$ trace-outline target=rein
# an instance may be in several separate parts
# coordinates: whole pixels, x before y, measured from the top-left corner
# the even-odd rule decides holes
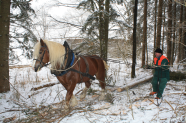
[[[47,66],[52,63],[46,63],[46,65],[43,61],[43,58],[46,50],[49,52],[47,48],[46,43],[45,46],[40,46],[46,48],[44,51],[44,53],[42,55],[41,60],[37,59],[32,59],[40,62],[40,66],[42,63],[44,68],[44,66]]]

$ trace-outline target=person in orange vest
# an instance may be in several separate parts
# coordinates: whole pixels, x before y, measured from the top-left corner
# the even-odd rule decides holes
[[[169,72],[169,62],[168,58],[163,55],[162,54],[162,50],[159,48],[158,47],[155,51],[155,55],[156,57],[154,59],[154,64],[153,68],[155,69],[153,76],[152,82],[151,82],[153,89],[153,91],[149,94],[152,95],[157,94],[157,97],[154,99],[160,99],[162,96],[164,89],[166,86],[167,81],[170,79]]]

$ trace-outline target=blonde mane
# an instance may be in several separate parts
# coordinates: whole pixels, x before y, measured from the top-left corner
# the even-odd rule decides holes
[[[45,40],[43,40],[46,45],[47,45],[49,52],[49,59],[51,64],[51,68],[56,69],[56,66],[59,65],[60,65],[60,67],[62,66],[64,61],[65,47],[59,43]],[[36,59],[39,57],[39,51],[41,47],[41,43],[39,42],[38,41],[34,47],[33,58]]]

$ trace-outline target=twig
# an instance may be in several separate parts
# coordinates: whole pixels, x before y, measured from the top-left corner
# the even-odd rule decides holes
[[[129,100],[131,107],[132,115],[134,121],[133,109],[132,104],[132,103],[130,99],[130,96],[128,90],[129,92],[129,88],[127,88],[127,96],[129,99]]]
[[[178,115],[170,103],[165,99],[164,99],[169,105],[175,113],[176,115],[177,117]]]
[[[54,102],[56,98],[59,94],[61,91],[65,91],[63,90],[62,89],[59,93],[58,91],[58,93],[55,97],[53,102]]]
[[[21,96],[25,99],[27,100],[27,98],[26,98],[19,93],[19,91],[10,83],[8,79],[4,76],[4,77],[10,84],[17,92],[18,93],[21,95],[19,96]]]
[[[75,96],[82,91],[84,90],[82,89],[78,91],[75,95]]]
[[[46,90],[48,88],[43,89],[42,91],[38,91],[33,93],[29,95],[28,94],[28,98],[32,98],[30,97],[33,96],[41,92]]]
[[[27,109],[31,110],[31,108],[26,105],[21,103],[18,101],[11,99],[14,103],[18,105],[22,108],[26,107]]]
[[[29,98],[26,98],[20,94],[18,90],[12,85],[8,79],[4,76],[4,77],[10,84],[17,92],[17,94],[18,92],[20,96],[27,100]],[[35,106],[36,104],[30,100]]]
[[[0,114],[1,114],[14,111],[22,111],[26,109],[9,109],[11,110],[7,110],[3,112],[0,112]]]

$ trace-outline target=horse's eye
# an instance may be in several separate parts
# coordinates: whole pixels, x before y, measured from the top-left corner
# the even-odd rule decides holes
[[[42,51],[40,51],[39,54],[42,54]]]

